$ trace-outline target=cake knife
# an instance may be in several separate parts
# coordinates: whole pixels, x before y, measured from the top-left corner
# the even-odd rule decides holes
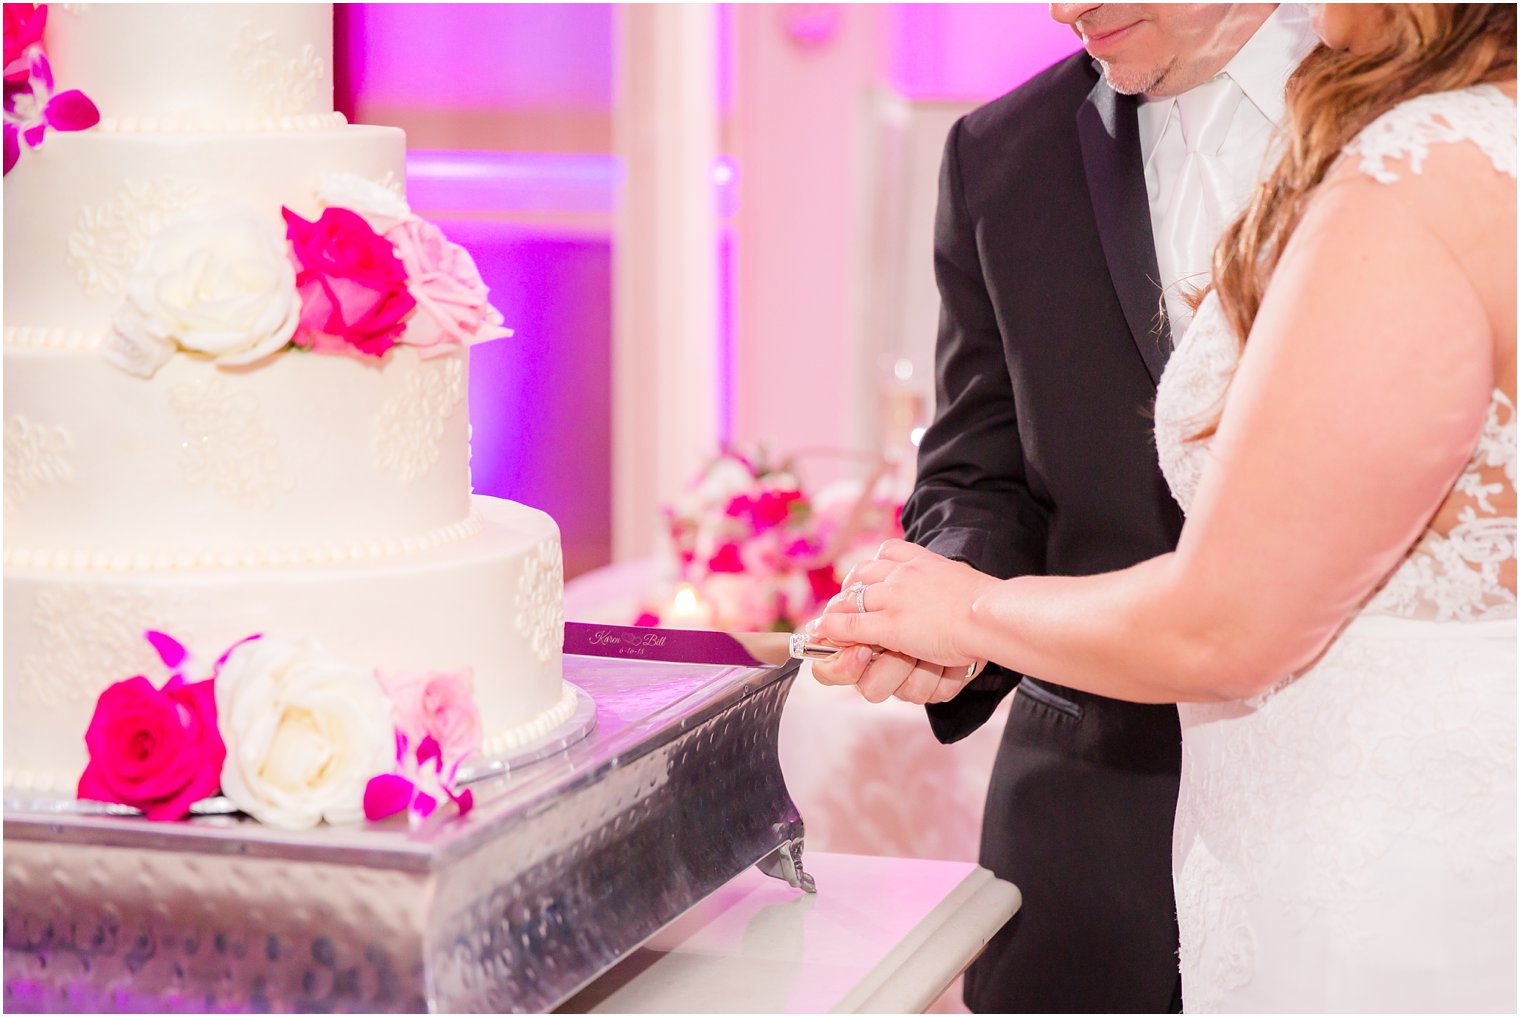
[[[668,662],[714,664],[740,666],[779,666],[791,659],[820,659],[834,655],[840,647],[810,638],[804,629],[791,632],[728,632],[610,625],[566,621],[565,626],[564,653],[574,655],[633,658]]]

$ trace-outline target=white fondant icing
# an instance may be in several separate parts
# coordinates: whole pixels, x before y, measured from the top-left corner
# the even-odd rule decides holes
[[[75,227],[68,235],[66,261],[87,294],[119,295],[128,276],[156,233],[201,197],[197,184],[171,177],[146,180],[124,180],[109,201],[81,208]]]
[[[423,479],[438,460],[448,421],[459,411],[467,395],[464,363],[454,356],[421,362],[407,377],[405,388],[385,403],[379,410],[373,448],[377,468],[405,485],[412,485]]]
[[[330,4],[98,4],[74,18],[48,19],[44,41],[59,87],[80,89],[95,102],[103,118],[245,118],[276,114],[309,115],[332,112],[332,9]]]
[[[61,426],[38,424],[19,414],[15,414],[6,419],[4,426],[4,506],[7,513],[19,508],[31,492],[41,487],[66,485],[73,477],[70,456],[72,443],[68,431]]]
[[[148,380],[130,375],[107,362],[103,354],[11,347],[4,351],[4,399],[7,413],[64,427],[70,432],[73,481],[68,487],[37,487],[6,517],[5,546],[38,554],[77,549],[148,556],[154,568],[188,557],[232,555],[242,563],[311,559],[323,548],[336,560],[403,554],[408,537],[421,547],[460,537],[469,515],[468,420],[463,398],[467,351],[457,350],[423,363],[412,349],[397,347],[378,364],[296,350],[244,368],[225,368],[188,354],[176,354]],[[452,412],[425,423],[436,438],[433,461],[424,479],[406,486],[374,466],[374,423],[383,406],[417,386],[417,375],[457,376],[459,399]]]

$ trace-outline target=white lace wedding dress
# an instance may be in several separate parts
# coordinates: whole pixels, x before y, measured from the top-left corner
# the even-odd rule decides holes
[[[1513,509],[1496,510],[1492,501],[1505,492],[1512,507],[1516,473],[1516,408],[1495,389],[1482,436],[1454,489],[1461,520],[1445,532],[1428,531],[1316,664],[1248,702],[1182,706],[1183,768],[1173,847],[1186,1011],[1511,1011],[1516,1007],[1516,599],[1500,580],[1501,567],[1515,559],[1516,523]],[[1343,155],[1386,184],[1396,179],[1387,161],[1405,158],[1416,173],[1430,145],[1475,143],[1502,173],[1516,174],[1516,106],[1498,88],[1478,87],[1409,100],[1367,127]],[[1240,346],[1211,295],[1166,367],[1156,406],[1158,451],[1177,502],[1188,509],[1209,456],[1209,442],[1187,440],[1225,397]]]

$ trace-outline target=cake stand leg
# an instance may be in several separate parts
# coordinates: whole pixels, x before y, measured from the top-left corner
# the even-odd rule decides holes
[[[759,861],[756,866],[765,874],[788,882],[791,886],[807,893],[817,893],[813,877],[804,870],[802,860],[803,840],[798,838],[784,842]]]

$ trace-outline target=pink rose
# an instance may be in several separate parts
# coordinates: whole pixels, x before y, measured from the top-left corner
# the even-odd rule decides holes
[[[389,242],[377,234],[361,216],[345,208],[327,208],[314,224],[284,208],[302,308],[300,324],[293,339],[297,345],[319,352],[381,357],[392,347],[417,303],[407,289],[406,271]]]
[[[412,216],[384,232],[400,258],[408,278],[408,289],[423,313],[416,316],[398,342],[418,348],[423,359],[446,352],[450,347],[509,334],[498,327],[502,318],[487,301],[489,291],[468,251],[447,239],[437,225]]]
[[[477,752],[481,742],[481,727],[478,709],[473,696],[471,671],[466,669],[460,672],[419,672],[376,676],[392,702],[392,713],[397,728],[411,747],[418,747],[430,736],[438,743],[445,769]]]
[[[213,680],[186,683],[178,673],[159,691],[145,677],[138,676],[113,684],[101,693],[85,736],[90,760],[78,784],[78,798],[132,805],[153,820],[176,820],[188,814],[191,804],[216,792],[227,751],[218,732]]]
[[[46,6],[29,3],[4,3],[3,8],[3,76],[5,85],[25,85],[30,75],[29,49],[41,45],[46,19]]]

